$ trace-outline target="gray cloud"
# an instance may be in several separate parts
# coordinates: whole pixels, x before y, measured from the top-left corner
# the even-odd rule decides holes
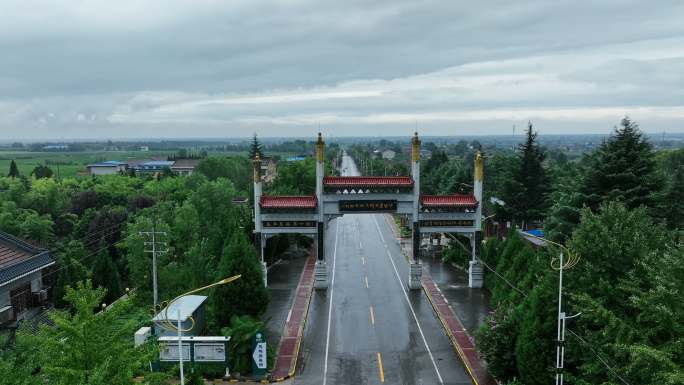
[[[545,122],[542,132],[579,131],[607,132],[624,112],[641,119],[644,129],[681,131],[682,81],[684,57],[684,3],[676,0],[658,2],[657,6],[643,1],[496,1],[492,2],[430,1],[209,1],[93,1],[85,3],[62,1],[5,1],[0,8],[0,133],[11,138],[53,137],[200,136],[244,136],[257,129],[264,135],[284,135],[283,130],[311,131],[321,122],[350,134],[391,133],[416,121],[434,134],[471,126],[483,133],[507,132],[517,120],[538,119]],[[568,110],[584,116],[567,115]]]

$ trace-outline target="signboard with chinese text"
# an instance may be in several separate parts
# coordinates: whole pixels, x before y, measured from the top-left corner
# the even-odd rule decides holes
[[[339,212],[395,212],[397,209],[397,200],[339,200]]]
[[[474,220],[420,220],[420,227],[470,227],[474,226]]]
[[[253,374],[256,377],[260,377],[266,375],[267,363],[267,346],[265,337],[262,331],[258,331],[255,335],[253,341],[253,360],[252,364]]]
[[[263,221],[263,227],[266,228],[311,228],[316,227],[316,221],[311,221],[289,220],[284,220],[282,221]]]

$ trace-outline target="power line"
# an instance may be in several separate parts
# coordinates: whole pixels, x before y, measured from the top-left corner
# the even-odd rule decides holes
[[[614,375],[625,385],[631,385],[630,383],[616,372],[612,366],[607,363],[593,347],[592,345],[580,336],[571,330],[570,329],[566,329],[568,332],[588,347],[596,358]]]
[[[565,329],[582,343],[589,347],[592,353],[608,370],[611,373],[619,379],[623,384],[628,385],[632,385],[628,381],[618,374],[613,365],[612,366],[604,359],[601,356],[594,347],[590,343],[574,332],[569,329]],[[515,290],[520,293],[526,298],[528,295],[522,290],[509,281],[494,269],[485,263],[482,259],[478,258],[479,261],[489,270],[494,273],[497,277],[501,279],[509,286]]]

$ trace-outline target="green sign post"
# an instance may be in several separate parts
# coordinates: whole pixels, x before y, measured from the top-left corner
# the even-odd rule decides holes
[[[265,377],[267,370],[267,345],[265,336],[262,331],[257,331],[253,339],[253,352],[252,359],[253,357],[252,366],[253,376],[258,377]]]

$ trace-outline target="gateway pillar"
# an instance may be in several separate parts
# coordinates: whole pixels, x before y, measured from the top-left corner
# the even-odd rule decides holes
[[[472,258],[469,264],[469,288],[482,288],[484,271],[482,263],[480,261],[480,248],[482,241],[482,234],[481,230],[483,185],[484,162],[481,153],[478,151],[475,157],[474,172],[474,195],[477,202],[475,221],[475,233],[471,236]]]
[[[325,250],[324,237],[324,219],[325,221],[323,206],[323,188],[324,166],[324,144],[321,133],[318,133],[318,139],[316,145],[316,196],[318,203],[317,236],[316,240],[317,260],[315,268],[315,276],[314,287],[317,289],[327,289],[328,285],[328,269],[324,254]]]
[[[257,253],[259,257],[263,275],[264,286],[267,286],[267,268],[266,263],[264,260],[264,252],[265,240],[262,235],[262,230],[261,209],[260,204],[262,194],[261,163],[260,154],[257,152],[253,161],[254,204],[254,211],[255,215],[254,219],[255,223],[254,238],[254,244],[257,249]]]
[[[420,249],[421,241],[419,221],[420,191],[420,141],[416,132],[412,140],[412,175],[414,183],[413,190],[413,222],[412,227],[413,235],[412,260],[410,264],[409,279],[408,285],[410,289],[421,289],[422,267],[420,263]]]

